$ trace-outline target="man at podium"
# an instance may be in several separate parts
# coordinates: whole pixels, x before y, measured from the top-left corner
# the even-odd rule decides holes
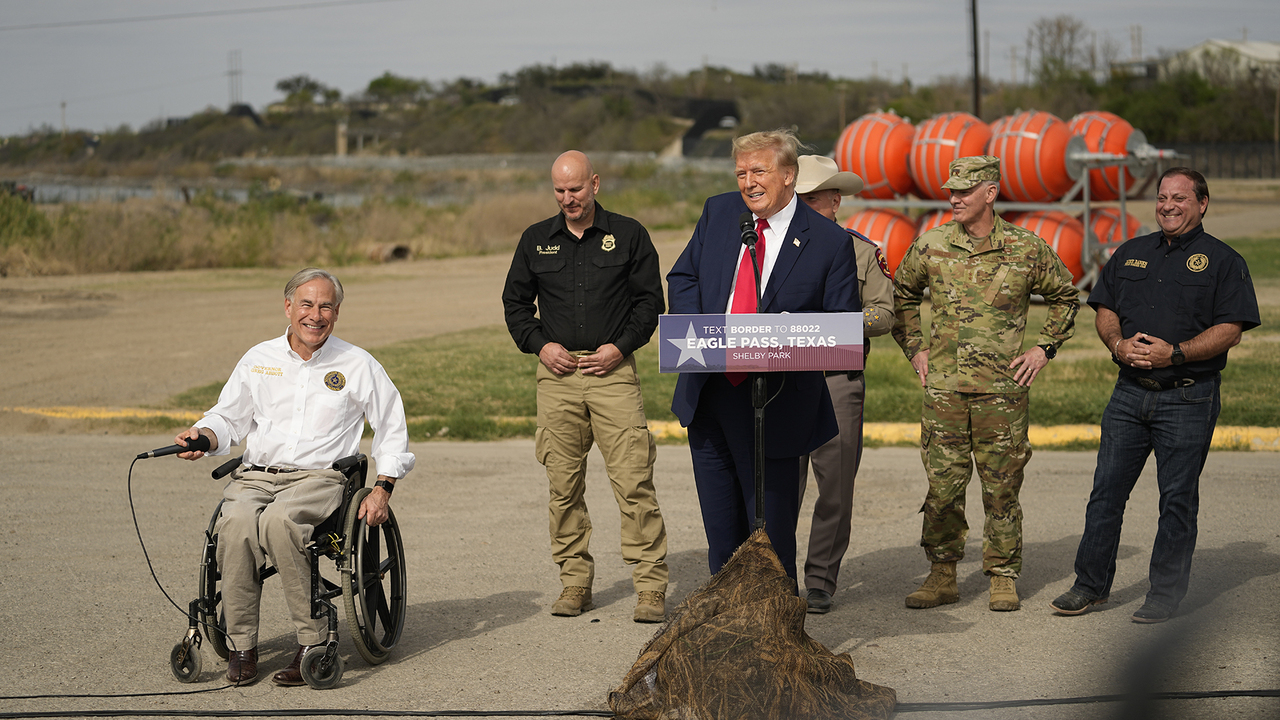
[[[759,239],[756,247],[763,295],[759,306],[762,313],[855,312],[860,310],[853,248],[844,230],[798,201],[795,191],[800,143],[789,129],[752,133],[734,140],[733,154],[739,191],[709,198],[690,241],[667,276],[671,314],[756,313],[757,288],[751,257],[744,245],[740,220],[745,212]],[[681,373],[671,408],[688,431],[695,479],[708,543],[710,572],[716,573],[752,531],[755,506],[753,409],[750,383],[742,373]],[[822,372],[769,373],[764,428],[764,527],[788,575],[795,579],[795,529],[798,512],[799,458],[837,435],[837,424]]]

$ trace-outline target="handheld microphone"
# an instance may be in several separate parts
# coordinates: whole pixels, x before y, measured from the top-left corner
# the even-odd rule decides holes
[[[753,217],[751,211],[745,211],[739,217],[739,222],[742,242],[750,248],[754,249],[759,238],[754,226]]]
[[[187,440],[187,446],[183,446],[175,444],[171,445],[148,452],[139,454],[136,459],[145,459],[177,454],[192,451],[198,451],[207,452],[210,448],[210,441],[208,437],[203,434],[196,438]]]

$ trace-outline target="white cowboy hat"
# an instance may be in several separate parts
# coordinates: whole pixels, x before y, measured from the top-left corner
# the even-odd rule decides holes
[[[833,159],[824,156],[804,155],[798,158],[799,169],[795,189],[796,194],[805,194],[827,189],[837,189],[842,196],[854,195],[865,187],[863,180],[857,175],[851,172],[839,171],[837,164]]]

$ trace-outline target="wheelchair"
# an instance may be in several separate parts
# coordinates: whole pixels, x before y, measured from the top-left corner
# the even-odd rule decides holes
[[[312,618],[327,617],[329,634],[322,644],[307,650],[301,661],[301,675],[308,685],[317,689],[331,688],[340,681],[345,665],[338,651],[338,609],[333,600],[342,595],[348,629],[360,655],[372,666],[384,662],[400,638],[406,613],[405,560],[400,531],[393,511],[385,522],[373,528],[357,517],[360,505],[371,490],[365,487],[369,459],[361,453],[336,461],[331,468],[347,476],[339,509],[314,529],[307,551],[310,565]],[[222,505],[219,501],[206,530],[198,581],[198,597],[190,602],[187,634],[172,650],[170,660],[172,673],[179,682],[195,682],[201,673],[201,639],[206,636],[218,656],[225,661],[229,655],[225,619],[221,605],[221,577],[217,563],[217,525]],[[242,458],[234,458],[212,472],[213,479],[221,479],[240,466]],[[258,570],[260,582],[277,573],[268,563]],[[322,575],[322,558],[332,561],[337,571]]]

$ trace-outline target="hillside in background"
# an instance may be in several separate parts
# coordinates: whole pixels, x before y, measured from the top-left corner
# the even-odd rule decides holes
[[[49,127],[21,136],[0,139],[0,166],[12,170],[39,168],[89,176],[117,173],[119,164],[143,164],[138,174],[164,174],[188,163],[214,163],[227,158],[334,154],[343,135],[349,152],[412,155],[555,152],[571,147],[592,151],[678,151],[685,155],[726,155],[728,138],[745,131],[794,126],[801,138],[826,153],[845,125],[865,113],[882,108],[919,121],[939,112],[972,109],[968,78],[952,78],[921,86],[878,79],[846,79],[769,63],[748,74],[711,66],[677,76],[659,67],[645,73],[617,69],[604,62],[558,67],[527,66],[490,84],[466,78],[438,83],[386,74],[371,81],[365,90],[347,98],[306,74],[278,81],[283,99],[263,110],[237,105],[230,112],[212,108],[193,116],[157,121],[136,131],[126,126],[104,133],[73,131],[66,134]],[[984,81],[981,116],[987,122],[1020,109],[1043,109],[1066,119],[1083,110],[1106,109],[1125,118],[1156,144],[1271,141],[1274,123],[1274,77],[1218,77],[1185,70],[1156,79],[1119,72],[1103,77],[1078,52],[1064,53],[1046,40],[1036,68],[1027,67],[1028,84]]]

